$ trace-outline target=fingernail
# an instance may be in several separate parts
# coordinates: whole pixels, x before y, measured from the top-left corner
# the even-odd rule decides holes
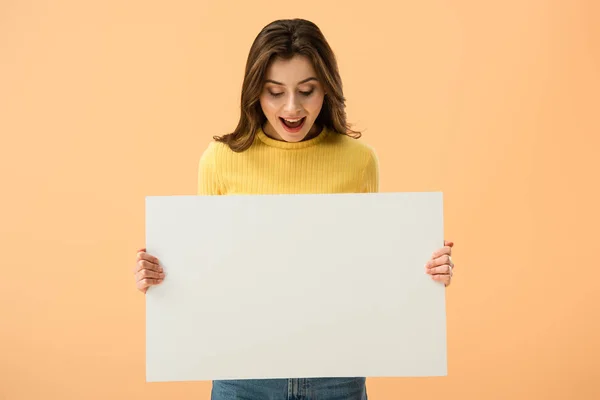
[[[165,276],[165,274],[164,273],[160,273],[159,277],[160,276],[162,278],[166,277]]]

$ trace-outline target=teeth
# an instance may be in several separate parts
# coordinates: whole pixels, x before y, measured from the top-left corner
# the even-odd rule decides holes
[[[286,121],[292,123],[300,121],[303,118],[299,118],[295,119],[283,119]]]

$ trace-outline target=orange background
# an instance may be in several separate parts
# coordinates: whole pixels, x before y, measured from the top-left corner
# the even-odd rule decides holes
[[[161,2],[5,1],[0,2],[0,170],[2,174],[0,312],[0,399],[208,399],[211,384],[204,382],[145,384],[145,353],[144,296],[135,290],[132,272],[136,248],[144,246],[144,199],[145,195],[196,194],[198,158],[212,136],[235,128],[244,63],[253,38],[266,23],[279,18],[302,16],[320,25],[338,57],[347,97],[349,118],[380,154],[383,191],[444,191],[447,238],[455,241],[456,279],[447,292],[449,372],[448,378],[368,379],[370,399],[600,399],[599,212],[600,150],[600,1],[518,1],[286,2],[264,1]]]

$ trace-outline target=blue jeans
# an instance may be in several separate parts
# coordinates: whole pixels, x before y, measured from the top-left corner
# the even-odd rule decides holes
[[[365,378],[304,378],[300,379],[271,379],[249,380],[221,380],[213,382],[211,400],[367,400]]]

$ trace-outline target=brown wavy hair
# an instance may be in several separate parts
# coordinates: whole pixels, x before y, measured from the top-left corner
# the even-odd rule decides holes
[[[225,143],[235,152],[243,152],[251,146],[258,130],[267,120],[262,110],[259,99],[263,88],[267,70],[275,58],[289,59],[297,55],[305,56],[310,60],[325,91],[324,103],[320,113],[315,122],[337,133],[347,135],[357,139],[361,136],[360,132],[352,130],[346,120],[345,103],[342,84],[335,55],[318,26],[310,21],[302,19],[282,19],[273,22],[264,27],[254,40],[248,55],[242,87],[241,100],[241,112],[238,124],[234,131],[223,136],[215,136],[214,140]]]

